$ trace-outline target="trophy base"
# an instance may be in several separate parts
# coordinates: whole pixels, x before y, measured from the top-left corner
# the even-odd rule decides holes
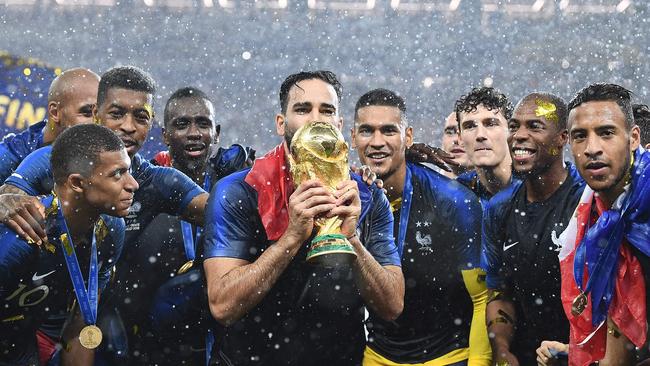
[[[352,246],[344,235],[340,234],[328,234],[316,236],[311,242],[310,249],[306,257],[307,262],[321,266],[328,267],[333,267],[347,265],[351,265],[357,256]]]

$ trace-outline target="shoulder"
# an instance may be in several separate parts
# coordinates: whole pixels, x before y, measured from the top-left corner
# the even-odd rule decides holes
[[[469,202],[478,202],[474,193],[466,186],[460,182],[449,178],[425,166],[418,164],[411,164],[410,162],[408,166],[411,171],[413,179],[415,179],[423,185],[423,188],[433,196],[435,200],[443,202],[445,201],[457,204],[466,204]]]
[[[256,190],[245,181],[247,175],[251,168],[247,168],[247,169],[234,173],[220,179],[209,198],[209,201],[215,202],[219,202],[227,204],[236,204],[238,208],[248,204],[253,205],[257,205],[257,200],[258,194]]]
[[[502,214],[506,212],[513,202],[513,199],[516,195],[523,187],[524,185],[522,181],[517,179],[518,180],[513,180],[513,182],[505,188],[497,193],[491,198],[487,202],[485,209],[485,211],[494,214]]]

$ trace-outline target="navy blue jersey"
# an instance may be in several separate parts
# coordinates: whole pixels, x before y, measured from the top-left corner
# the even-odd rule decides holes
[[[43,146],[43,130],[47,124],[47,120],[42,121],[32,125],[24,131],[17,134],[10,134],[4,137],[0,144],[0,183],[4,182],[5,179],[11,175],[25,157],[37,149]]]
[[[471,191],[456,181],[447,178],[421,165],[408,163],[404,195],[401,207],[395,211],[395,233],[404,232],[402,267],[406,286],[404,312],[394,321],[388,322],[371,313],[368,325],[369,335],[369,347],[381,355],[396,363],[423,363],[442,356],[452,351],[469,346],[469,333],[474,307],[461,272],[479,267],[480,237],[482,209],[478,199]],[[407,196],[411,186],[413,195]]]
[[[482,246],[483,252],[481,263],[487,273],[487,282],[488,288],[507,292],[518,308],[518,335],[516,339],[515,352],[521,364],[535,364],[535,350],[543,340],[555,340],[568,343],[569,325],[563,311],[560,294],[561,277],[558,255],[561,246],[558,237],[565,229],[577,205],[585,185],[575,168],[570,164],[567,178],[551,197],[542,202],[527,202],[525,184],[514,185],[494,196],[484,209]]]
[[[244,365],[249,364],[270,365],[291,364],[304,365],[329,364],[344,365],[360,363],[365,343],[363,325],[363,301],[354,283],[351,268],[325,268],[309,265],[305,260],[308,245],[304,245],[264,299],[243,318],[225,329],[218,345],[220,361],[226,364]],[[223,178],[213,190],[209,201],[206,221],[214,224],[206,227],[204,258],[221,257],[239,258],[253,263],[270,244],[259,215],[257,191],[244,181],[249,169]],[[388,202],[383,192],[375,187],[368,188],[359,176],[352,174],[359,187],[362,206],[359,228],[361,241],[381,265],[401,265],[398,250],[393,239],[393,220]]]
[[[207,307],[201,262],[198,253],[192,271],[179,275],[177,270],[189,260],[185,251],[180,217],[162,213],[148,223],[136,240],[129,243],[128,278],[123,279],[118,275],[118,281],[132,280],[139,285],[130,289],[117,288],[111,291],[119,295],[115,297],[124,326],[127,330],[138,329],[137,335],[129,330],[129,354],[138,356],[132,358],[135,363],[143,364],[176,365],[193,360],[196,364],[205,359],[205,335],[207,328],[204,311]],[[205,180],[204,189],[210,190],[215,182],[227,175],[245,168],[247,160],[251,157],[253,150],[239,145],[234,145],[227,149],[219,148],[210,157],[206,172],[209,178]],[[202,246],[195,242],[195,250],[202,253]],[[170,351],[164,354],[159,351],[165,347]],[[192,227],[195,238],[198,228]],[[129,298],[128,304],[119,300]]]
[[[132,159],[131,173],[140,186],[134,195],[134,201],[125,220],[126,224],[126,242],[129,242],[138,236],[143,228],[159,213],[167,213],[173,215],[181,215],[192,199],[205,191],[184,174],[173,168],[155,166],[137,154]],[[6,181],[6,183],[17,187],[31,195],[47,194],[53,190],[53,178],[50,165],[51,146],[46,146],[37,150],[26,158]]]
[[[485,205],[489,199],[493,196],[481,183],[477,173],[475,170],[473,170],[462,174],[457,177],[456,180],[471,190],[480,198],[481,204]],[[521,181],[513,176],[511,179],[511,185],[520,183]]]
[[[46,196],[42,201],[46,208],[46,225],[49,244],[40,247],[29,244],[5,226],[0,224],[0,302],[0,363],[5,362],[16,365],[29,363],[36,353],[35,332],[39,328],[54,339],[58,339],[64,321],[67,317],[75,296],[73,287],[62,251],[59,239],[63,229],[53,196]],[[105,288],[123,247],[125,225],[123,219],[102,215],[96,231],[98,253],[99,283],[100,292]],[[90,257],[90,237],[87,243],[75,243],[77,256],[82,273],[86,282]]]

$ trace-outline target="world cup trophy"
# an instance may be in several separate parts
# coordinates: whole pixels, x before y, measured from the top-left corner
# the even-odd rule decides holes
[[[339,183],[349,179],[348,148],[340,131],[331,124],[323,122],[310,122],[297,130],[291,141],[290,168],[294,183],[296,186],[309,179],[317,179],[334,193]],[[318,230],[316,235],[311,242],[307,256],[307,261],[311,263],[329,267],[350,264],[357,257],[353,247],[341,231],[342,219],[336,216],[331,218],[323,217],[316,217],[315,224]]]

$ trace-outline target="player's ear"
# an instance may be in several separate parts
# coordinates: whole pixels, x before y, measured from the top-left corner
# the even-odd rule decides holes
[[[48,110],[48,119],[55,124],[58,125],[60,124],[60,120],[59,109],[60,103],[56,101],[50,101],[47,106]]]
[[[280,136],[284,136],[286,129],[286,118],[284,114],[277,114],[275,118],[276,126],[276,133]]]
[[[413,130],[411,126],[408,126],[405,131],[405,143],[407,148],[411,147],[413,143]]]
[[[355,142],[356,136],[356,132],[354,127],[353,126],[350,130],[351,138],[351,148],[356,149],[356,140]]]
[[[630,134],[630,151],[634,151],[639,147],[640,143],[640,129],[636,124],[631,130],[629,136]]]
[[[77,193],[83,193],[84,187],[84,183],[86,182],[86,178],[81,175],[82,174],[77,173],[73,173],[68,176],[67,180],[67,184],[71,189]]]
[[[221,127],[220,123],[219,125],[218,123],[215,128],[215,135],[213,141],[214,144],[218,144],[219,142]]]

